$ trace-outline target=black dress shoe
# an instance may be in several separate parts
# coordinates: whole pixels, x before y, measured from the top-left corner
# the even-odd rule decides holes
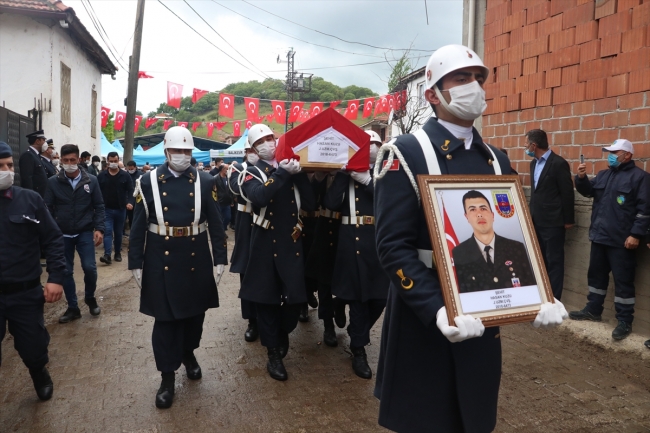
[[[117,262],[121,262],[122,260],[122,258],[121,253],[115,253],[114,257],[114,261]]]
[[[94,316],[97,316],[101,313],[101,309],[98,305],[95,297],[91,297],[93,298],[85,298],[84,301],[89,308],[90,314]]]
[[[189,352],[184,355],[182,362],[186,369],[187,377],[191,380],[197,380],[202,378],[202,372],[200,367],[193,353],[194,352]]]
[[[573,320],[587,320],[591,321],[600,322],[602,319],[601,315],[596,315],[588,311],[586,307],[581,310],[577,311],[571,311],[568,316]]]
[[[279,347],[280,355],[283,360],[286,356],[288,352],[289,348],[289,337],[287,333],[283,331],[280,331],[280,336],[281,342]]]
[[[29,370],[37,395],[40,400],[46,401],[52,398],[53,392],[53,383],[48,371],[44,366],[42,369]]]
[[[650,340],[648,340],[644,342],[645,347],[649,348],[650,350]]]
[[[338,298],[333,298],[334,321],[339,328],[344,328],[346,324],[345,303],[344,301]]]
[[[164,409],[169,408],[172,406],[174,394],[175,374],[174,372],[170,373],[162,373],[162,381],[159,390],[157,391],[155,403],[156,407]]]
[[[298,317],[299,321],[304,323],[309,322],[309,317],[308,304],[306,303],[300,306],[300,313]]]
[[[100,257],[100,262],[104,263],[108,265],[109,265],[112,263],[110,255],[105,254]]]
[[[624,321],[620,320],[619,319],[617,327],[613,330],[612,334],[612,338],[616,340],[622,340],[626,338],[632,331],[632,325]]]
[[[356,347],[350,346],[351,351],[353,355],[352,364],[353,370],[357,376],[366,379],[372,378],[372,371],[368,364],[367,360],[367,356],[364,347]]]
[[[258,326],[257,328],[257,323],[249,320],[249,323],[245,333],[245,341],[249,342],[253,342],[257,340],[259,335]]]
[[[318,301],[318,300],[313,292],[310,292],[308,295],[308,303],[311,308],[317,308],[319,304]]]
[[[330,326],[326,326],[324,332],[323,336],[323,340],[326,345],[330,347],[336,347],[338,346],[338,342],[336,334],[335,329],[332,324],[331,328]]]
[[[74,320],[80,319],[81,317],[80,309],[77,307],[68,307],[64,314],[59,318],[59,323],[68,323]]]
[[[285,367],[284,368],[279,346],[274,348],[267,348],[268,354],[267,370],[271,378],[281,381],[286,381],[288,377]]]

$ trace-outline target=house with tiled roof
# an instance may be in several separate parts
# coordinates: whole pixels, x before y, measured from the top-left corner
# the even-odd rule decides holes
[[[36,119],[35,129],[44,129],[46,136],[53,139],[56,147],[66,143],[78,144],[82,150],[87,150],[94,154],[99,151],[101,131],[100,122],[102,75],[114,75],[117,69],[108,56],[77,16],[74,10],[58,0],[0,0],[0,106],[19,114]],[[8,127],[0,122],[0,128]]]

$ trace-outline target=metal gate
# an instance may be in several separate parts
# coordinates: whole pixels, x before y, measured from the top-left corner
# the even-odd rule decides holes
[[[14,185],[20,185],[20,173],[18,161],[21,154],[25,152],[29,146],[26,135],[36,130],[36,120],[19,114],[0,106],[0,141],[5,141],[12,148],[14,164],[15,176]]]

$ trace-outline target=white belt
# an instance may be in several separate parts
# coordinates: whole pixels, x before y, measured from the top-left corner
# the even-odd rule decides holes
[[[335,212],[328,209],[320,209],[320,216],[329,218],[340,219],[341,217],[341,213],[339,212]]]
[[[156,234],[163,236],[178,237],[185,237],[197,235],[205,231],[207,227],[205,222],[195,226],[196,225],[181,227],[162,226],[152,223],[149,224],[149,231]]]
[[[417,249],[418,255],[418,259],[422,262],[424,263],[427,268],[433,268],[433,251],[431,250]]]
[[[245,203],[247,204],[238,204],[237,206],[237,210],[241,212],[248,213],[252,212],[252,205],[248,202]]]
[[[375,216],[354,216],[356,217],[342,216],[342,224],[347,225],[375,225]]]
[[[268,229],[270,225],[270,221],[266,219],[261,215],[260,215],[253,213],[253,223],[265,229]]]

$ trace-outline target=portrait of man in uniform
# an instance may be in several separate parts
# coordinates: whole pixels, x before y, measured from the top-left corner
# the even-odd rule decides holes
[[[452,254],[460,293],[465,293],[489,290],[530,286],[536,284],[534,275],[524,243],[497,234],[494,229],[495,216],[490,201],[482,192],[475,190],[469,190],[463,195],[462,200],[464,215],[473,230],[472,236],[454,248]]]

